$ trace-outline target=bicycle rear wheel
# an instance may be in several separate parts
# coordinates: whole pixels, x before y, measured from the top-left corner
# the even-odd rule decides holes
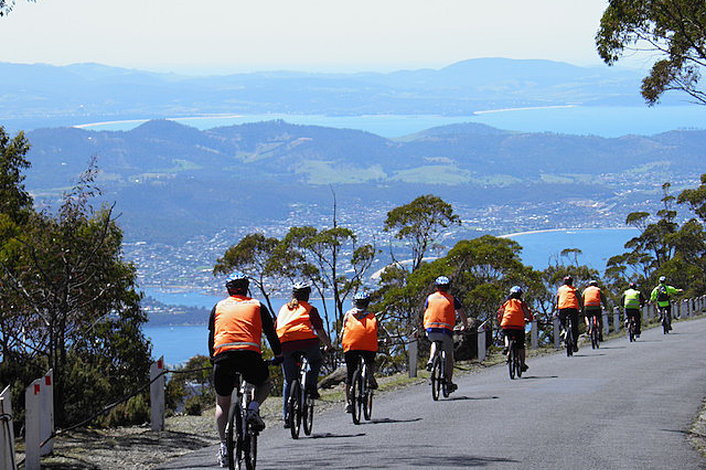
[[[434,358],[431,373],[431,385],[432,397],[434,401],[438,400],[442,385],[443,380],[440,362],[438,353]]]
[[[511,380],[514,380],[516,373],[516,360],[515,362],[516,355],[516,351],[514,346],[514,342],[510,342],[507,361],[509,375]]]
[[[351,415],[354,424],[360,424],[363,405],[362,386],[362,378],[360,369],[358,367],[353,375],[350,393],[351,402],[353,407]]]
[[[302,418],[301,413],[301,387],[299,381],[295,379],[290,386],[289,397],[287,403],[287,411],[291,437],[297,440],[299,436]]]
[[[567,357],[571,357],[573,355],[574,349],[573,327],[570,321],[567,321],[567,327],[565,342]]]
[[[302,399],[302,416],[304,432],[307,436],[311,435],[313,427],[313,422],[314,400],[310,398],[308,393],[305,390]]]
[[[240,451],[238,443],[238,435],[242,425],[242,418],[238,406],[230,405],[229,412],[226,428],[226,439],[227,459],[227,463],[229,470],[236,470]]]
[[[244,437],[243,442],[243,456],[245,464],[245,468],[248,470],[255,470],[256,466],[257,454],[257,435],[248,425],[248,431]]]
[[[597,349],[600,347],[599,340],[600,334],[598,324],[594,316],[592,321],[591,328],[591,337],[592,349]]]
[[[373,403],[373,398],[374,392],[370,389],[366,389],[364,396],[364,404],[363,411],[365,420],[371,420],[372,415]]]
[[[668,334],[669,330],[669,320],[668,315],[666,311],[662,311],[662,318],[663,334]]]

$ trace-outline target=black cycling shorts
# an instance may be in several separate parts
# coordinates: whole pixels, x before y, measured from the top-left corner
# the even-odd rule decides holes
[[[517,329],[513,329],[507,328],[502,330],[503,334],[509,339],[514,338],[517,343],[519,349],[525,349],[525,343],[526,337],[524,329],[521,330]]]
[[[236,373],[239,372],[244,380],[252,385],[259,386],[263,384],[269,377],[269,371],[267,366],[263,360],[261,354],[255,351],[245,350],[239,351],[226,351],[216,356],[214,360],[214,386],[217,394],[221,396],[230,396],[234,388],[235,384]]]
[[[374,366],[376,352],[372,351],[355,350],[351,350],[344,353],[344,358],[346,365],[347,370],[347,374],[346,383],[349,384],[352,382],[353,375],[358,364],[359,357],[362,356],[368,368]]]

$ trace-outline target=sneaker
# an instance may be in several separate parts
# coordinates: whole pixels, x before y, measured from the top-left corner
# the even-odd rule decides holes
[[[353,413],[353,408],[352,404],[348,403],[345,407],[345,413],[349,413],[347,414]]]
[[[560,332],[560,336],[562,340],[565,340],[566,338],[566,334],[567,334],[566,330],[562,329]]]
[[[579,350],[578,346],[576,345],[574,345],[573,350],[574,353],[578,352]]]
[[[290,428],[290,424],[287,418],[285,418],[283,422],[283,427],[284,429],[288,429]]]
[[[433,363],[431,362],[427,362],[425,367],[427,371],[431,371],[433,367]]]
[[[369,382],[368,387],[373,390],[374,390],[378,388],[378,384],[374,376],[371,376]]]
[[[309,397],[313,399],[320,399],[320,395],[317,389],[316,388],[312,388],[307,391]]]
[[[247,423],[251,426],[254,431],[259,432],[263,431],[265,429],[266,425],[260,416],[258,410],[249,409],[247,412],[247,418],[246,416]]]
[[[505,355],[507,355],[509,351],[509,348],[508,347],[504,347],[502,350],[502,354]]]
[[[522,372],[526,372],[528,369],[529,368],[528,365],[524,364],[523,364],[521,368]]]
[[[218,466],[223,467],[228,467],[227,447],[225,443],[221,442],[219,448],[217,452],[216,461]]]
[[[455,392],[458,388],[457,384],[456,384],[452,382],[448,382],[446,385],[447,392],[450,394],[451,393]]]

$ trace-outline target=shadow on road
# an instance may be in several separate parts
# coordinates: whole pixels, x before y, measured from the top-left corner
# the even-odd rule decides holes
[[[577,357],[581,358],[588,357],[594,357],[603,356],[607,355],[602,353],[598,353],[596,354],[573,354],[572,358],[573,357]]]
[[[559,377],[557,375],[545,376],[528,375],[530,376],[525,375],[527,376],[523,376],[522,379],[529,380],[533,380],[550,379],[554,379]]]
[[[361,437],[366,435],[366,433],[346,434],[345,434],[320,433],[322,434],[313,434],[311,435],[311,439],[321,439],[338,438],[342,438]]]
[[[626,349],[626,346],[601,346],[600,349],[610,350],[617,349]]]
[[[461,396],[457,396],[440,400],[441,401],[450,401],[471,400],[490,400],[499,399],[499,397],[498,396],[476,397],[470,397],[463,395]]]
[[[418,418],[408,419],[398,419],[386,418],[374,419],[370,421],[366,422],[362,422],[361,424],[387,424],[408,423],[417,422],[423,420],[419,416]]]
[[[456,467],[460,468],[483,467],[499,463],[520,463],[519,461],[500,457],[487,457],[463,454],[457,455],[425,456],[421,457],[417,456],[407,458],[396,456],[393,462],[398,465],[401,463],[409,467],[437,468],[444,467]]]

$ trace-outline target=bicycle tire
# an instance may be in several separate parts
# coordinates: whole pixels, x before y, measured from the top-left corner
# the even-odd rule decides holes
[[[669,319],[666,310],[662,310],[662,321],[661,321],[663,328],[663,334],[668,334],[669,330]]]
[[[509,375],[511,380],[514,380],[516,374],[515,367],[516,367],[515,358],[516,352],[514,346],[514,342],[510,340],[507,362]]]
[[[363,410],[364,414],[364,418],[369,421],[372,417],[373,403],[373,397],[374,393],[372,389],[367,388],[364,397],[364,405]]]
[[[567,331],[566,332],[566,336],[565,341],[567,357],[573,356],[574,349],[573,340],[574,342],[573,335],[573,328],[571,320],[567,318],[566,327]]]
[[[439,359],[441,367],[440,366],[441,386],[441,391],[444,398],[447,398],[450,394],[449,390],[447,386],[448,382],[448,372],[446,369],[447,360],[446,362],[446,351],[442,349]]]
[[[287,402],[288,418],[290,429],[290,434],[293,439],[298,439],[301,425],[301,411],[300,407],[301,403],[301,387],[299,381],[295,379],[290,386],[289,397]]]
[[[351,386],[350,394],[352,406],[353,408],[351,414],[353,423],[357,425],[360,424],[361,419],[361,414],[363,405],[361,372],[359,368],[357,368],[353,376]]]
[[[305,389],[302,398],[302,417],[304,433],[308,436],[311,435],[313,428],[313,422],[314,400],[310,398],[308,393]]]
[[[629,320],[627,326],[627,337],[630,343],[635,341],[634,326],[634,322],[631,320]]]
[[[595,316],[593,316],[591,324],[591,337],[592,349],[598,349],[600,346],[599,341],[600,335],[598,323]]]
[[[517,343],[515,343],[514,350],[514,352],[515,372],[518,379],[522,377],[522,364]]]
[[[432,397],[434,401],[438,401],[441,388],[441,376],[440,363],[438,351],[434,358],[431,373],[431,385]]]
[[[226,438],[227,460],[227,465],[230,470],[236,470],[236,463],[238,459],[236,455],[238,451],[237,447],[238,433],[237,429],[240,429],[242,417],[238,408],[238,406],[231,405],[229,409],[228,420],[226,426]],[[236,414],[240,416],[238,420]]]
[[[243,454],[245,465],[246,470],[256,470],[257,450],[257,434],[251,430],[249,425],[248,430],[245,435],[243,441]]]

